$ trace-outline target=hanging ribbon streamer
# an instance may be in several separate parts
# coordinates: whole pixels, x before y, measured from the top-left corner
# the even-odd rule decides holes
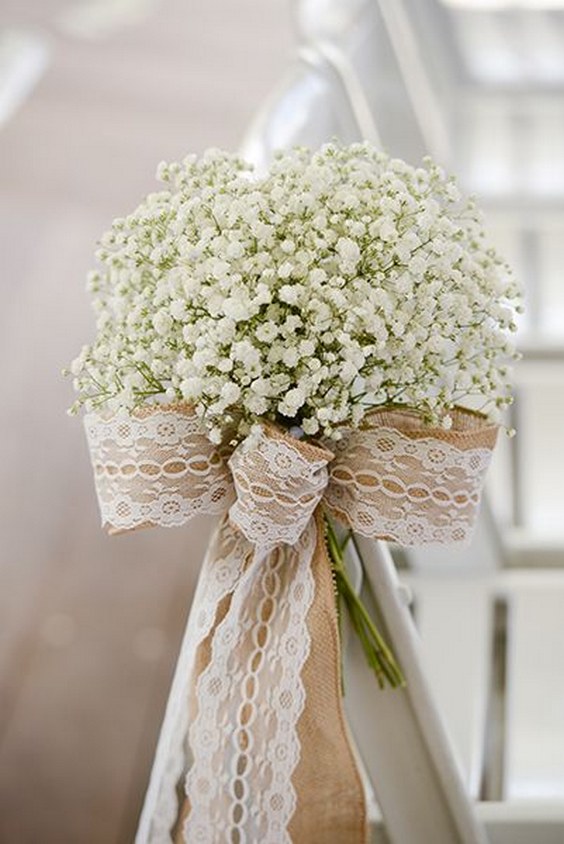
[[[424,428],[418,415],[409,411],[373,411],[361,430],[350,431],[328,448],[297,440],[268,423],[230,453],[211,444],[191,408],[185,405],[154,406],[125,415],[87,415],[85,421],[103,524],[113,533],[142,527],[182,525],[200,513],[223,515],[203,565],[167,708],[137,838],[138,844],[161,844],[171,840],[202,844],[322,844],[363,844],[367,839],[366,806],[342,708],[339,641],[334,583],[324,541],[323,510],[363,536],[390,539],[404,545],[467,541],[474,523],[484,477],[498,432],[479,415],[457,409],[451,431]],[[179,808],[177,785],[185,775],[185,796]]]

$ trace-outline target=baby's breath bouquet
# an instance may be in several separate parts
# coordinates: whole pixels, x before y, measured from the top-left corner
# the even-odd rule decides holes
[[[183,402],[193,406],[212,443],[234,446],[266,419],[301,436],[337,442],[345,429],[358,428],[372,409],[399,405],[417,411],[428,425],[449,429],[454,407],[467,402],[494,420],[509,401],[508,364],[516,355],[511,340],[520,294],[508,268],[487,242],[475,203],[462,200],[454,181],[428,158],[420,168],[392,158],[365,142],[346,146],[331,143],[314,152],[302,147],[278,154],[266,175],[256,175],[251,165],[233,155],[215,150],[158,168],[165,189],[149,195],[132,214],[115,220],[96,253],[100,267],[89,276],[99,332],[92,345],[85,346],[71,367],[79,397],[73,408],[129,410],[148,403]],[[378,654],[376,662],[393,683],[399,680],[393,662],[355,602],[342,563],[342,547],[331,529],[327,538],[338,584],[352,609],[353,618]]]
[[[160,164],[159,177],[166,189],[150,195],[131,215],[115,220],[96,253],[101,267],[89,276],[97,318],[98,338],[71,364],[79,397],[74,409],[107,406],[129,410],[142,403],[176,399],[192,402],[215,443],[226,435],[244,437],[255,421],[265,417],[302,428],[306,434],[334,436],[342,424],[358,426],[370,407],[400,403],[421,410],[432,424],[445,419],[454,405],[477,395],[490,413],[508,402],[506,362],[515,355],[507,332],[513,331],[518,291],[506,265],[488,245],[473,201],[462,202],[456,184],[429,160],[417,169],[364,143],[343,147],[330,144],[313,153],[304,147],[278,154],[268,174],[258,178],[250,165],[228,153],[210,150],[199,159],[191,155],[180,164]]]

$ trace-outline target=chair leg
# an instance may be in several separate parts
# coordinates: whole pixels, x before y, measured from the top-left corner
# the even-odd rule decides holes
[[[357,542],[365,567],[364,595],[382,626],[406,677],[407,687],[400,690],[380,689],[364,658],[362,650],[354,636],[348,638],[345,662],[345,704],[352,729],[382,814],[388,839],[394,844],[486,844],[488,838],[475,815],[472,803],[466,792],[420,662],[417,633],[399,586],[396,572],[387,545],[358,538]]]

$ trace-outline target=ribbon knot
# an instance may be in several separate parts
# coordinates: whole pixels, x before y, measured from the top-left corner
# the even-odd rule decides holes
[[[265,549],[284,543],[293,546],[302,534],[322,499],[329,480],[327,465],[334,455],[330,451],[284,436],[272,426],[267,426],[254,433],[235,450],[229,461],[237,499],[228,512],[232,523],[241,530],[247,539],[255,545]]]

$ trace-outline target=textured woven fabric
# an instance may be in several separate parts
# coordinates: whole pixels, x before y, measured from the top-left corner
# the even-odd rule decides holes
[[[340,660],[334,588],[323,537],[322,508],[365,537],[390,538],[405,545],[468,540],[476,515],[483,479],[498,431],[479,416],[461,411],[454,413],[452,430],[430,430],[410,411],[381,411],[370,414],[362,430],[345,431],[341,440],[327,448],[297,440],[268,424],[229,454],[209,443],[190,407],[175,405],[146,408],[129,416],[87,416],[85,420],[103,523],[112,532],[153,525],[181,525],[199,513],[225,514],[203,564],[157,750],[153,771],[136,841],[141,844],[183,841],[205,844],[291,844],[364,844],[367,833],[363,790],[352,753],[340,697]],[[185,799],[179,801],[178,788],[184,778]]]

